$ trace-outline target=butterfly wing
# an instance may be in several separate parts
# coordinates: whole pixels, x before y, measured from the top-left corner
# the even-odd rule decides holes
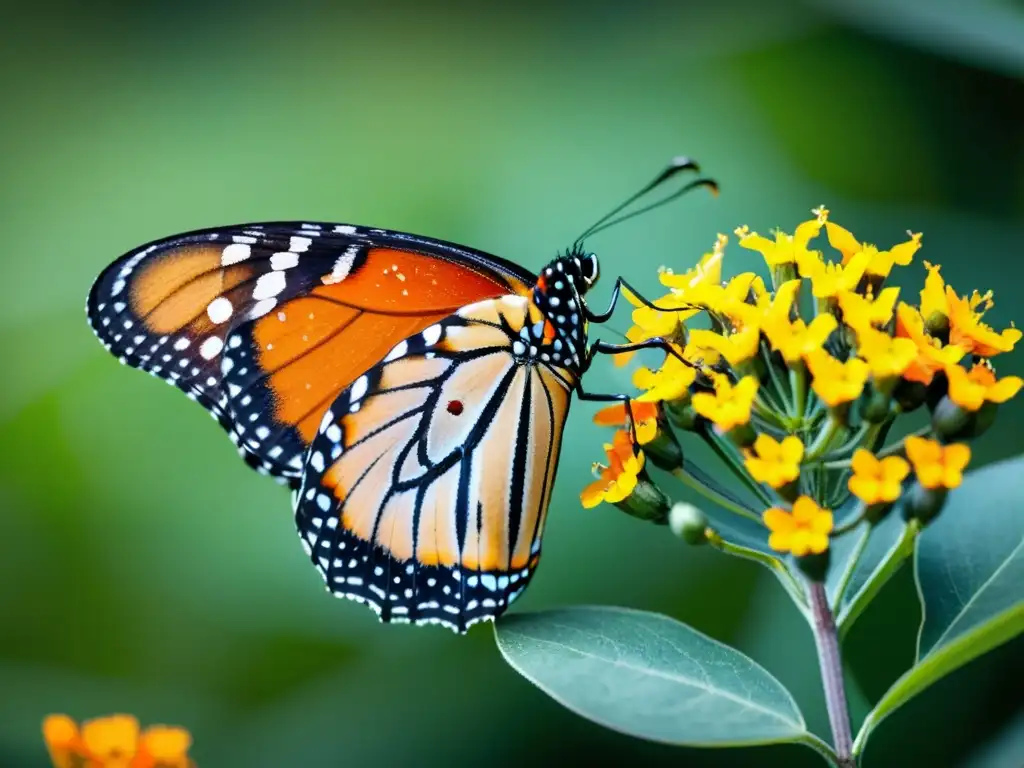
[[[295,519],[302,543],[333,594],[368,604],[385,620],[440,624],[462,633],[475,622],[500,615],[527,585],[539,559],[543,529],[575,375],[559,366],[522,360],[513,353],[513,344],[528,321],[527,299],[509,296],[471,305],[399,343],[376,365],[345,389],[325,413],[307,456],[301,486],[295,494]]]
[[[104,270],[93,285],[86,305],[90,323],[103,344],[124,363],[147,371],[179,387],[216,417],[250,465],[296,487],[304,454],[328,405],[401,340],[431,326],[467,304],[496,296],[527,293],[535,279],[529,272],[496,257],[442,241],[395,232],[347,225],[287,223],[252,224],[198,231],[156,241],[127,253]]]

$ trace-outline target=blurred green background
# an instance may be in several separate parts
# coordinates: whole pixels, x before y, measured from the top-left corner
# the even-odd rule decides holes
[[[330,598],[296,541],[286,490],[246,469],[219,427],[178,391],[116,363],[92,337],[82,309],[90,282],[104,265],[138,243],[192,228],[265,219],[331,220],[389,227],[463,242],[537,268],[674,154],[693,155],[723,186],[718,200],[701,193],[592,239],[607,276],[621,273],[654,296],[659,264],[685,269],[722,233],[744,223],[761,231],[793,227],[821,202],[859,237],[885,247],[923,230],[923,252],[959,290],[996,288],[995,325],[1022,319],[1024,186],[1024,8],[1022,2],[859,2],[519,3],[502,10],[481,5],[179,2],[61,5],[45,0],[6,10],[0,68],[2,88],[0,394],[0,767],[43,766],[40,719],[58,710],[80,718],[121,711],[191,729],[199,766],[559,765],[569,761],[689,765],[821,765],[812,752],[788,746],[732,751],[677,750],[606,732],[563,710],[503,665],[486,624],[461,639],[442,629],[381,626],[366,608]],[[811,637],[777,585],[755,567],[692,548],[607,506],[584,512],[577,498],[605,435],[589,422],[593,407],[574,405],[540,569],[516,610],[584,603],[619,604],[668,613],[750,653],[792,689],[814,730],[827,733]],[[866,765],[1024,765],[1024,645],[1018,640],[953,675],[892,717],[869,743]],[[919,611],[906,570],[855,627],[848,644],[854,715],[858,718],[911,661]],[[1024,408],[1016,402],[976,449],[976,465],[1021,452]],[[592,372],[589,389],[623,389],[630,373],[604,365]],[[761,265],[732,244],[727,257],[729,274]],[[1019,354],[1002,361],[1001,373],[1024,373]],[[622,332],[630,322],[624,310],[611,325]],[[907,280],[924,277],[919,257]]]

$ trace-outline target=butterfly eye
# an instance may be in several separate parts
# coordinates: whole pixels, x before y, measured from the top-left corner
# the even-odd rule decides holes
[[[447,412],[455,416],[459,416],[463,413],[464,407],[462,401],[458,400],[450,400],[447,405]]]

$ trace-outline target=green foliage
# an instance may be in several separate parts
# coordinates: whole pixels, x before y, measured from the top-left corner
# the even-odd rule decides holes
[[[508,662],[538,687],[575,712],[605,726],[635,736],[680,745],[731,746],[800,741],[810,738],[797,704],[781,684],[753,660],[679,622],[661,615],[613,607],[577,607],[536,613],[513,614],[496,624],[498,646]]]
[[[497,645],[510,665],[551,697],[574,712],[611,729],[649,740],[689,746],[720,747],[789,742],[809,745],[835,765],[845,765],[830,748],[806,730],[804,719],[789,691],[755,661],[681,623],[662,615],[611,607],[578,607],[552,611],[508,615],[496,624]],[[911,553],[915,554],[915,570],[923,613],[916,663],[886,693],[867,716],[853,747],[853,760],[863,752],[869,735],[889,714],[941,678],[980,655],[1024,632],[1024,510],[1014,488],[1024,463],[1024,458],[1001,462],[968,475],[934,523],[922,532],[894,512],[869,531],[859,531],[837,547],[826,583],[827,605],[840,628],[847,629]],[[719,542],[720,551],[758,561],[779,574],[792,571],[768,557],[750,557],[758,552]]]
[[[862,750],[870,734],[884,718],[929,686],[980,655],[1024,632],[1024,505],[1016,488],[1024,467],[1024,459],[1007,460],[970,474],[952,495],[940,518],[921,535],[916,551],[915,571],[923,614],[915,665],[890,688],[866,719],[856,744]]]

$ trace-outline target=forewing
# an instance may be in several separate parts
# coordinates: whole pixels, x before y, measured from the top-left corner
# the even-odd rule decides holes
[[[124,255],[105,270],[91,288],[87,309],[90,323],[103,344],[125,364],[143,369],[179,387],[217,418],[252,466],[296,486],[305,452],[329,403],[401,340],[419,332],[470,303],[502,295],[528,293],[533,278],[528,272],[493,256],[445,242],[384,230],[329,224],[273,223],[204,230],[154,242]]]

